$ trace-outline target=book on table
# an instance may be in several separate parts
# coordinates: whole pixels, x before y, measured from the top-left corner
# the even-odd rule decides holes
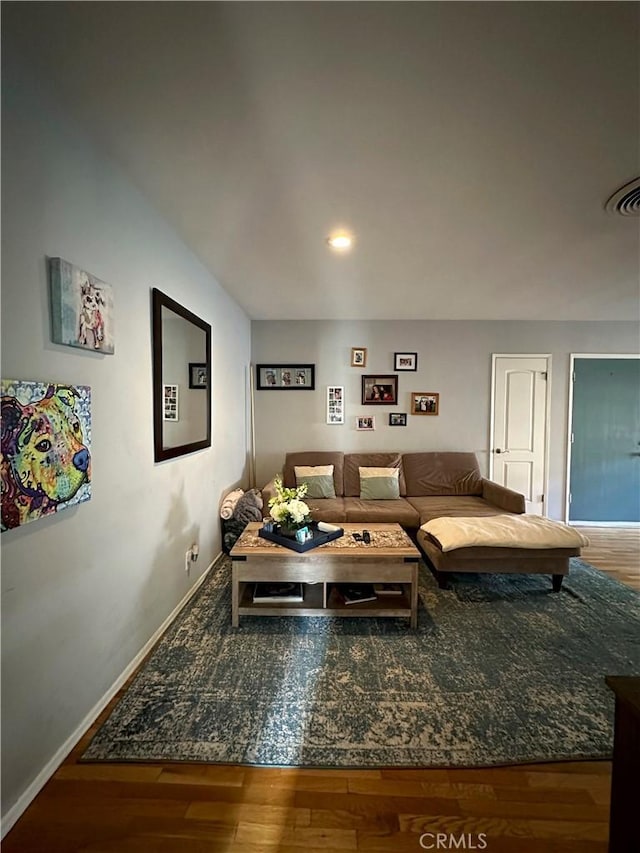
[[[377,595],[393,595],[398,596],[404,594],[404,586],[400,583],[376,583],[373,585],[374,591]]]
[[[337,588],[340,596],[346,605],[368,602],[377,600],[377,596],[374,591],[373,584],[339,584]]]
[[[257,582],[254,588],[253,599],[253,603],[298,603],[304,601],[304,592],[302,583],[290,582]]]

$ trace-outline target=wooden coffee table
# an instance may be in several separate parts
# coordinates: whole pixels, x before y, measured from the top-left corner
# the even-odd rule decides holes
[[[345,532],[344,536],[301,554],[259,537],[260,522],[249,523],[230,552],[232,560],[232,627],[238,627],[240,616],[256,615],[265,616],[294,615],[298,616],[405,617],[410,619],[411,628],[417,628],[419,551],[399,524],[341,524]],[[334,586],[339,583],[380,583],[384,582],[401,583],[405,589],[401,595],[379,595],[376,601],[345,605]],[[299,582],[304,584],[304,601],[299,603],[253,603],[254,582],[275,582]],[[370,545],[354,540],[352,532],[370,531],[371,541]]]

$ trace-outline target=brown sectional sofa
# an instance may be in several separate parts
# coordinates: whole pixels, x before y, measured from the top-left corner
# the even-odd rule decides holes
[[[525,509],[523,496],[482,477],[474,452],[429,452],[402,454],[398,452],[370,453],[349,453],[326,451],[287,453],[281,476],[285,486],[295,487],[295,466],[334,465],[335,499],[306,499],[315,520],[333,522],[375,523],[396,522],[411,530],[433,518],[444,516],[494,515],[504,513],[523,513]],[[399,468],[400,498],[393,500],[361,500],[359,470],[361,466]],[[272,480],[262,491],[265,509],[275,493]]]
[[[580,554],[580,548],[563,548],[540,550],[522,548],[472,547],[443,552],[438,542],[419,527],[432,519],[447,516],[451,517],[490,516],[501,514],[521,514],[525,512],[524,496],[482,477],[475,454],[470,452],[367,453],[317,452],[287,452],[282,474],[284,486],[295,487],[295,466],[333,465],[336,498],[330,499],[306,499],[315,521],[363,523],[396,522],[407,528],[430,563],[440,586],[446,586],[446,572],[470,572],[541,573],[553,575],[553,591],[560,591],[562,579],[569,571],[569,558]],[[400,497],[395,500],[361,500],[360,492],[359,466],[399,468]],[[272,480],[262,491],[265,512],[275,492]]]

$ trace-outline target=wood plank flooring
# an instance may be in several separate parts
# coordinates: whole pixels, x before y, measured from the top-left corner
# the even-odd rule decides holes
[[[2,853],[216,853],[311,853],[347,851],[419,852],[423,833],[451,833],[461,849],[485,849],[490,853],[607,853],[610,782],[609,761],[526,765],[473,770],[313,770],[181,764],[107,764],[85,765],[77,763],[93,733],[110,711],[110,706],[98,719],[3,841]],[[640,530],[584,529],[592,544],[582,552],[586,560],[621,581],[640,590]],[[436,844],[436,835],[423,836],[424,845]]]
[[[640,528],[604,528],[583,527],[578,528],[590,541],[590,545],[582,550],[581,556],[587,562],[618,580],[640,591]]]

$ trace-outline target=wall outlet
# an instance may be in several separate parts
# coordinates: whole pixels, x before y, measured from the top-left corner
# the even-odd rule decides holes
[[[196,562],[198,558],[199,552],[199,546],[195,542],[190,549],[185,552],[185,572],[189,574],[191,562]]]

